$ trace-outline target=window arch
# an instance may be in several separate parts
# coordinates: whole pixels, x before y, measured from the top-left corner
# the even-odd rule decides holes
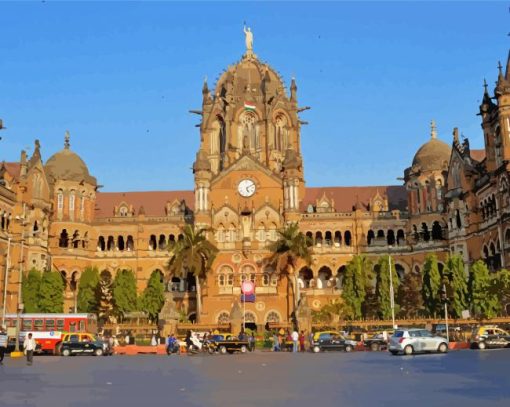
[[[229,324],[230,322],[230,313],[226,311],[223,311],[219,313],[217,317],[217,323],[223,325]]]
[[[346,246],[351,246],[352,239],[351,234],[351,233],[348,229],[344,234],[344,241]]]
[[[233,270],[230,266],[224,265],[219,269],[218,274],[218,285],[221,287],[232,287],[234,282],[234,277]]]
[[[267,323],[277,323],[281,322],[281,316],[279,312],[275,310],[270,310],[266,315],[265,319]]]

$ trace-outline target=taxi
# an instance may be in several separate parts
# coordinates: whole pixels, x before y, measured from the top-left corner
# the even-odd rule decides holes
[[[470,341],[471,348],[477,348],[481,350],[488,348],[499,348],[510,347],[510,334],[506,331],[500,328],[495,325],[486,325],[474,328],[471,336]]]
[[[98,340],[97,336],[91,333],[75,332],[62,332],[60,342],[56,344],[55,350],[55,354],[61,354],[62,348],[62,343],[77,342],[95,342]]]
[[[314,333],[313,339],[314,343],[320,341],[318,340],[322,337],[341,336],[341,333],[337,331],[332,330],[329,330],[325,331],[318,331]]]

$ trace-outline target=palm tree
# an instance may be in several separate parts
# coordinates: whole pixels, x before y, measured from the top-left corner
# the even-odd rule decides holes
[[[298,287],[296,274],[295,270],[297,265],[300,261],[304,261],[309,266],[311,262],[311,254],[310,245],[307,237],[300,231],[297,223],[290,223],[284,228],[277,232],[279,236],[277,240],[269,245],[269,249],[272,253],[269,262],[274,265],[276,272],[285,277],[287,282],[287,317],[290,318],[289,286],[292,287],[292,293],[294,298],[293,307],[293,313],[297,306],[298,299],[296,293]]]
[[[201,282],[205,280],[217,254],[218,250],[212,243],[207,240],[206,233],[207,229],[200,229],[196,230],[192,225],[187,224],[182,230],[183,239],[178,239],[175,244],[170,247],[171,255],[169,266],[174,275],[184,279],[189,271],[194,275],[196,283],[197,309],[197,322],[199,322],[201,313]]]

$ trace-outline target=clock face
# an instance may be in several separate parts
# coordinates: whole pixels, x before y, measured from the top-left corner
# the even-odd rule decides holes
[[[248,197],[252,196],[255,192],[256,191],[256,187],[255,182],[249,179],[245,179],[241,181],[240,181],[238,185],[238,191],[240,195],[244,197]]]

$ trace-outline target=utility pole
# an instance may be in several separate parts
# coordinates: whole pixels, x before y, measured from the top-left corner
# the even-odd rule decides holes
[[[397,328],[395,324],[395,307],[394,294],[394,290],[392,274],[391,260],[391,256],[389,253],[388,255],[389,276],[390,288],[389,286],[390,292],[390,304],[391,308],[392,320],[393,329]],[[391,246],[388,247],[391,249]]]
[[[4,279],[4,293],[3,300],[2,321],[2,325],[5,325],[6,309],[7,290],[8,284],[9,275],[10,261],[10,255],[11,237],[9,233],[8,235],[8,240],[7,251],[5,268]]]

